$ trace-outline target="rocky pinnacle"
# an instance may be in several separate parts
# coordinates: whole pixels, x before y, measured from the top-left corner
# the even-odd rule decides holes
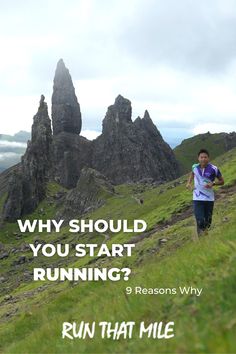
[[[78,102],[73,84],[69,71],[66,67],[62,59],[60,59],[57,64],[54,80],[52,99],[52,115],[53,135],[56,135],[62,132],[74,133],[79,134],[81,130],[82,123],[81,118],[80,106]]]
[[[11,176],[9,181],[7,198],[4,204],[3,211],[3,218],[8,221],[13,221],[21,216],[31,212],[35,209],[40,201],[44,199],[46,192],[46,185],[49,179],[51,164],[51,148],[52,142],[51,121],[48,115],[48,108],[43,95],[41,95],[38,111],[34,116],[31,134],[31,141],[29,141],[26,151],[22,158],[18,168]]]
[[[122,125],[125,125],[130,123],[132,124],[131,116],[132,112],[131,102],[127,99],[120,95],[118,95],[115,100],[114,104],[109,106],[107,110],[107,112],[102,124],[103,126],[103,133],[105,133],[116,129],[122,127]]]

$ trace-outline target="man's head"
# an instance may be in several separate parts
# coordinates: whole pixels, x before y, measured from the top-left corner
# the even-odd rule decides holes
[[[209,161],[209,154],[208,150],[204,149],[201,149],[198,153],[198,159],[199,163],[203,166],[207,165]]]

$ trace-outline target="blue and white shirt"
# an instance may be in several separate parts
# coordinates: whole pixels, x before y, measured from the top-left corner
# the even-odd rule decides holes
[[[199,162],[198,164],[194,164],[192,167],[192,171],[194,174],[194,183],[193,196],[193,200],[208,201],[214,201],[214,193],[213,188],[206,188],[205,185],[210,182],[214,181],[216,177],[218,178],[222,176],[222,175],[218,167],[210,163],[207,164],[205,168],[201,169]]]

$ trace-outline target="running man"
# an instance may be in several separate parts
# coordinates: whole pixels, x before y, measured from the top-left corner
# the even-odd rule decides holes
[[[194,215],[195,215],[197,226],[197,232],[199,236],[207,232],[211,225],[214,203],[214,195],[213,186],[218,185],[224,185],[224,180],[220,171],[217,166],[214,165],[209,162],[209,152],[205,149],[201,149],[198,153],[198,159],[199,163],[193,165],[186,187],[190,190],[192,190],[192,182],[194,178],[193,199]],[[218,182],[215,182],[215,178],[217,178]]]

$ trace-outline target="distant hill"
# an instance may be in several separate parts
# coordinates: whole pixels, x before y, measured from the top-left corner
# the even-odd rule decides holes
[[[24,153],[26,149],[28,139],[29,141],[31,136],[32,135],[28,132],[24,131],[20,131],[14,135],[0,134],[0,173],[11,166],[19,162],[21,157]]]
[[[187,139],[183,140],[181,144],[174,148],[174,152],[177,159],[180,164],[181,168],[181,172],[182,174],[186,173],[191,170],[192,164],[197,161],[197,153],[201,148],[205,148],[209,151],[211,159],[212,159],[235,147],[236,147],[236,132],[226,133],[218,133],[212,134],[209,132],[197,135]]]
[[[21,130],[13,135],[1,134],[0,135],[0,140],[4,140],[16,142],[27,142],[31,137],[31,133],[26,131]]]

